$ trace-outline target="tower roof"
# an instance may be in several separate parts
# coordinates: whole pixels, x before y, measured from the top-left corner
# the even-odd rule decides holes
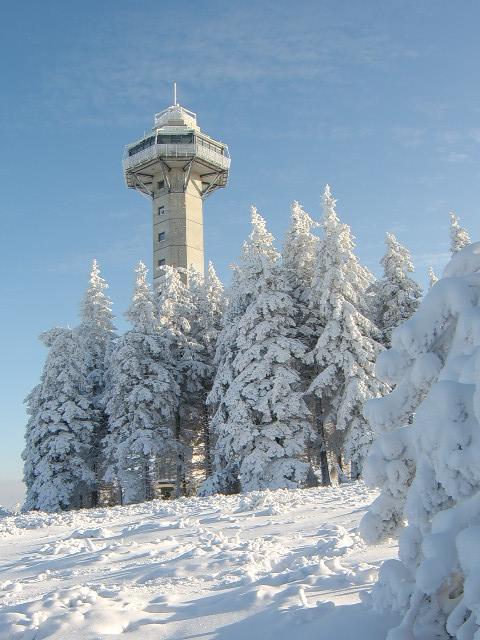
[[[154,129],[166,126],[185,126],[189,128],[198,130],[199,128],[196,121],[196,114],[193,112],[186,109],[178,104],[175,104],[156,114],[154,120]]]

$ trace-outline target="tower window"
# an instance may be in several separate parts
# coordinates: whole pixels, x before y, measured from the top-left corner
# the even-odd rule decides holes
[[[162,180],[157,183],[157,188],[160,189],[164,188],[165,184],[166,183]]]
[[[166,264],[166,260],[163,258],[162,258],[158,260],[158,264],[159,268],[160,266],[164,266]]]
[[[193,143],[193,133],[181,135],[157,135],[157,144],[189,144]]]
[[[158,215],[164,215],[165,213],[165,208],[164,206],[160,206],[159,208],[158,206]]]
[[[161,242],[165,240],[166,234],[163,230],[162,232],[158,233],[158,241]]]

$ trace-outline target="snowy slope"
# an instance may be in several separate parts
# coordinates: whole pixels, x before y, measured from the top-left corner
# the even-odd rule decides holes
[[[387,545],[367,548],[357,535],[358,522],[375,494],[360,483],[340,487],[253,493],[237,496],[182,499],[170,502],[156,501],[139,505],[54,514],[32,513],[0,519],[0,639],[102,639],[106,638],[199,640],[216,638],[228,640],[282,639],[348,640],[384,640],[388,628],[398,621],[392,616],[375,614],[360,599],[375,579],[379,561],[395,555],[396,549]]]

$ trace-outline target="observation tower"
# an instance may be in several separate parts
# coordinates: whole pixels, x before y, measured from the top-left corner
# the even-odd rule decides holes
[[[158,267],[165,265],[186,268],[193,267],[204,274],[203,201],[218,189],[226,186],[229,172],[230,160],[227,146],[202,132],[197,123],[196,114],[177,104],[176,87],[174,83],[174,104],[155,116],[153,129],[141,138],[125,147],[123,162],[124,175],[127,186],[147,196],[152,202],[153,250],[153,280],[159,275]]]

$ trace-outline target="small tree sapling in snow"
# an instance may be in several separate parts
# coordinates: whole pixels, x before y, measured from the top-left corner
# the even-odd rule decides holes
[[[429,288],[431,288],[438,280],[439,279],[432,267],[429,267],[428,273],[429,281]]]
[[[468,233],[464,228],[460,226],[459,219],[454,212],[450,212],[450,249],[453,255],[464,248],[472,242]]]

